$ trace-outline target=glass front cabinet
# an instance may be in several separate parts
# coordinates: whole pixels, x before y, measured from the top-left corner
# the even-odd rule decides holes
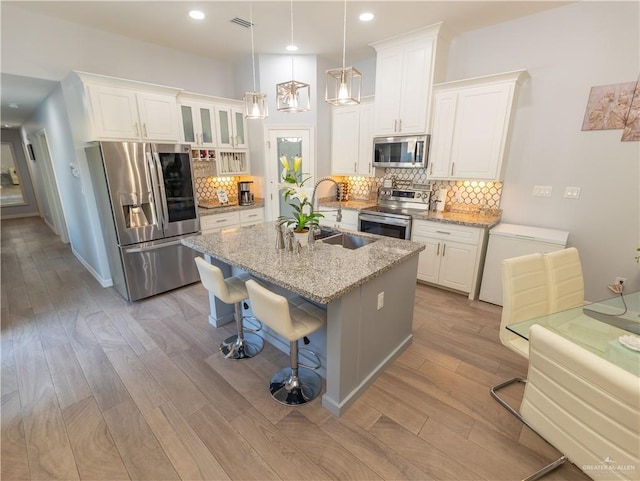
[[[228,106],[215,106],[217,129],[217,139],[218,147],[222,147],[238,149],[248,148],[248,142],[246,132],[246,124],[242,107]]]
[[[194,146],[211,147],[216,146],[216,142],[214,105],[199,102],[184,100],[180,100],[180,109],[182,124],[183,141]]]

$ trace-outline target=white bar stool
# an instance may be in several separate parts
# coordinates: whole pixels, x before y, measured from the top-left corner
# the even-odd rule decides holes
[[[270,382],[270,391],[273,398],[280,403],[288,405],[301,405],[317,397],[321,389],[321,377],[312,370],[305,367],[299,367],[298,356],[298,340],[317,330],[326,323],[326,312],[313,304],[301,299],[295,304],[290,304],[286,298],[270,291],[253,280],[247,280],[246,285],[254,314],[259,320],[290,341],[290,367],[278,371],[272,378]]]
[[[234,304],[237,334],[227,338],[219,347],[225,358],[236,359],[245,359],[253,357],[262,351],[264,343],[261,337],[253,333],[244,331],[241,302],[249,297],[245,282],[250,276],[237,276],[224,278],[222,271],[217,267],[209,263],[199,256],[195,260],[203,286],[221,301],[227,304]]]

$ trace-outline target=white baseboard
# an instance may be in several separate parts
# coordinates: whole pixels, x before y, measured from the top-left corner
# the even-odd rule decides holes
[[[105,279],[100,276],[93,268],[92,266],[88,264],[76,250],[72,246],[72,252],[79,261],[92,275],[100,284],[104,288],[113,286],[113,282],[111,278]]]

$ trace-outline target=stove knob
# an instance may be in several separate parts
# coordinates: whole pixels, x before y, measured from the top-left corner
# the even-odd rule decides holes
[[[416,198],[419,199],[423,196],[422,195],[421,193],[416,193]]]

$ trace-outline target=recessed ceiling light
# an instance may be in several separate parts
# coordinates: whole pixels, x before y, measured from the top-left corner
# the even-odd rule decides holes
[[[361,21],[366,22],[370,21],[374,18],[374,14],[373,13],[365,12],[367,13],[362,13],[359,17],[359,18]]]
[[[14,109],[18,109],[19,107],[20,106],[16,103],[12,103],[8,104],[9,107]]]
[[[197,10],[193,10],[189,12],[189,16],[193,19],[197,20],[201,20],[205,18],[205,14],[201,11]]]
[[[297,51],[298,49],[299,48],[295,45],[288,45],[286,48],[287,51]]]

